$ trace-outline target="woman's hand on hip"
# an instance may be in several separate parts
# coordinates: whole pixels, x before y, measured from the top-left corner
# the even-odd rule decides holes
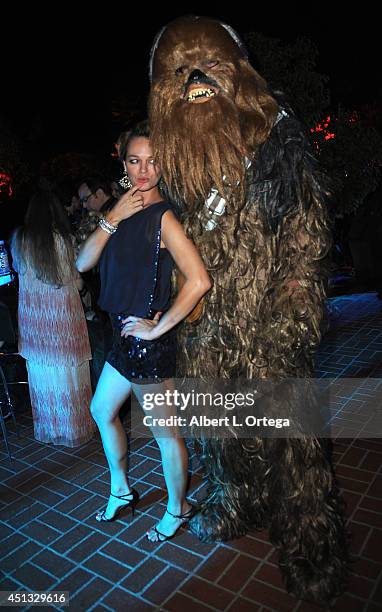
[[[134,336],[146,340],[151,340],[155,339],[154,330],[158,323],[162,313],[158,312],[155,316],[153,320],[141,318],[134,316],[130,316],[122,320],[122,322],[124,325],[121,332],[121,337]]]
[[[139,186],[134,186],[122,196],[110,211],[106,214],[106,220],[110,223],[114,225],[118,224],[121,221],[127,219],[143,209],[144,207],[144,202],[142,194],[139,190]]]

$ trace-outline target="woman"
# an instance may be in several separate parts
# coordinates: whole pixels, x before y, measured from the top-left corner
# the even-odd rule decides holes
[[[163,201],[158,185],[162,175],[151,150],[147,123],[143,122],[131,131],[125,144],[125,166],[130,189],[105,216],[99,227],[81,247],[76,266],[81,273],[100,263],[101,281],[100,307],[110,313],[114,332],[113,346],[103,370],[91,406],[91,411],[100,431],[111,474],[111,493],[106,509],[96,516],[99,521],[113,521],[123,507],[135,507],[139,496],[129,485],[126,472],[127,439],[118,414],[122,405],[132,391],[142,405],[144,392],[161,393],[172,386],[171,380],[175,373],[176,342],[173,329],[194,307],[210,287],[210,281],[199,254],[191,241],[187,239],[168,202]],[[168,497],[167,509],[161,521],[148,532],[147,537],[151,542],[161,542],[174,536],[181,525],[191,518],[192,508],[185,498],[188,460],[184,439],[178,438],[176,428],[155,428],[151,429],[160,448]],[[187,280],[170,308],[170,283],[173,260]],[[157,405],[152,414],[156,417],[165,417],[171,414],[171,407]]]
[[[19,276],[19,302],[18,306],[19,352],[26,360],[35,436],[38,441],[71,447],[79,446],[90,440],[94,434],[95,426],[89,410],[91,395],[89,364],[91,355],[85,318],[78,290],[83,282],[74,265],[74,251],[69,221],[65,211],[56,195],[48,191],[40,191],[32,197],[26,214],[24,226],[16,231],[12,240],[13,265]]]

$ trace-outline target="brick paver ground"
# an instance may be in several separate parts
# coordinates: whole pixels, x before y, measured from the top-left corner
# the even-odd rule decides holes
[[[77,450],[39,444],[33,438],[31,415],[26,402],[19,404],[17,416],[22,435],[17,438],[9,424],[11,447],[16,460],[10,463],[4,451],[0,455],[0,590],[62,590],[71,592],[69,610],[166,611],[200,612],[211,610],[239,611],[314,612],[323,608],[299,601],[285,592],[277,566],[277,554],[268,540],[266,532],[252,533],[238,540],[223,544],[202,544],[185,529],[173,540],[158,546],[147,542],[144,533],[165,510],[165,496],[158,448],[152,440],[136,439],[131,440],[130,464],[131,482],[141,495],[141,502],[134,518],[124,515],[114,523],[97,523],[94,519],[95,511],[105,505],[109,490],[106,463],[98,438]],[[335,603],[334,610],[348,612],[359,611],[375,612],[382,609],[382,439],[371,435],[367,439],[338,438],[333,448],[338,478],[346,499],[349,527],[353,534],[352,548],[355,558],[351,580],[347,592]],[[317,372],[318,377],[361,377],[373,380],[382,378],[382,326],[381,303],[373,293],[336,297],[329,300],[331,328],[322,345]],[[203,493],[202,474],[190,447],[192,472],[190,496],[200,498]]]

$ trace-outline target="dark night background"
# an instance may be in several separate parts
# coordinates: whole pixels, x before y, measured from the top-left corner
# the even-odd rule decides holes
[[[122,5],[78,5],[58,4],[36,13],[36,7],[20,9],[17,15],[3,19],[3,49],[2,92],[0,100],[0,120],[18,140],[21,154],[36,174],[40,172],[44,161],[66,152],[90,153],[101,159],[109,159],[116,137],[124,126],[124,118],[114,112],[127,106],[144,117],[149,86],[147,74],[150,46],[157,31],[175,17],[189,13],[218,17],[233,26],[242,36],[249,32],[257,32],[287,44],[306,36],[317,46],[318,56],[315,70],[330,77],[327,86],[330,92],[332,110],[338,109],[339,104],[350,110],[381,101],[381,73],[377,61],[379,54],[379,36],[375,5],[365,2],[353,9],[334,3],[317,3],[311,6],[303,2],[274,3],[232,3],[231,8],[222,10],[217,3],[182,3],[171,9],[156,4],[132,3]],[[23,204],[5,206],[7,217],[19,213]],[[251,57],[252,64],[256,67],[256,57]]]
[[[364,2],[354,10],[342,8],[339,16],[334,15],[335,3],[316,3],[311,7],[306,3],[289,2],[264,5],[232,3],[232,8],[220,11],[215,3],[183,4],[171,10],[143,3],[139,4],[129,3],[119,8],[108,9],[106,5],[97,10],[87,7],[84,15],[80,17],[75,9],[62,4],[57,5],[55,14],[48,12],[39,16],[23,14],[23,23],[16,22],[11,42],[7,46],[8,57],[3,74],[2,114],[12,122],[13,129],[42,153],[58,151],[102,149],[113,135],[111,100],[124,93],[134,105],[139,104],[144,108],[148,90],[147,69],[149,50],[153,37],[160,27],[177,16],[187,13],[203,14],[221,18],[232,26],[242,35],[247,32],[257,32],[289,42],[301,36],[309,37],[317,46],[319,51],[317,71],[330,76],[329,86],[333,103],[342,102],[348,107],[357,106],[381,96],[380,73],[377,63],[379,36],[373,30],[376,24],[375,6]]]

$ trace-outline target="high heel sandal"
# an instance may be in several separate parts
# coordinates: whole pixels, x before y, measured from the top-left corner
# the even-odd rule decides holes
[[[182,521],[173,534],[169,535],[166,535],[159,531],[155,525],[150,530],[150,531],[146,533],[146,536],[149,541],[153,543],[161,543],[171,539],[175,537],[181,526],[189,522],[194,515],[196,511],[195,507],[191,506],[190,510],[189,510],[183,514],[177,515],[172,513],[166,509],[166,512],[173,517],[177,519],[182,519]],[[150,532],[156,532],[158,539],[154,541],[149,538]]]
[[[132,516],[134,516],[135,508],[139,501],[139,495],[137,491],[132,488],[130,493],[119,496],[111,493],[111,496],[124,501],[128,502],[116,510],[112,518],[105,518],[106,510],[103,511],[96,515],[96,520],[99,522],[111,522],[117,519],[121,512],[126,509],[131,508],[132,512]],[[127,500],[130,496],[132,500]]]

